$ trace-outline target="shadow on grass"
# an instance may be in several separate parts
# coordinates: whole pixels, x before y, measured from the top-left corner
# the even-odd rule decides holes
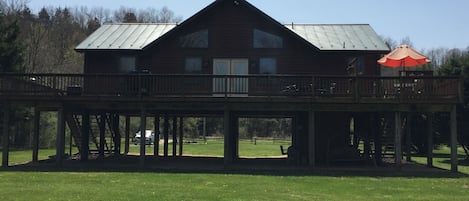
[[[459,159],[458,161],[458,165],[461,166],[468,166],[469,168],[469,158],[465,158],[467,159]],[[451,160],[449,159],[445,160],[442,160],[441,163],[451,164]]]
[[[444,159],[440,161],[442,162],[440,163],[451,164],[451,155],[449,154],[433,154],[433,158],[436,159]],[[465,166],[469,166],[469,156],[468,156],[464,154],[459,154],[457,155],[458,159],[458,165]],[[426,155],[417,155],[420,157],[426,157]]]
[[[108,172],[131,173],[173,173],[196,174],[230,174],[253,175],[278,176],[320,176],[343,177],[408,177],[431,178],[469,178],[469,174],[459,173],[454,173],[447,170],[436,168],[429,168],[421,164],[409,163],[404,164],[399,168],[393,164],[385,164],[378,166],[367,164],[337,164],[331,165],[319,164],[314,168],[310,168],[306,165],[295,166],[286,164],[286,159],[241,159],[235,160],[231,165],[225,165],[223,158],[211,157],[191,157],[159,158],[149,157],[145,158],[145,165],[140,165],[139,156],[119,156],[94,159],[85,162],[77,160],[65,160],[61,166],[58,166],[54,160],[45,160],[34,163],[30,163],[1,168],[0,171],[44,172]]]

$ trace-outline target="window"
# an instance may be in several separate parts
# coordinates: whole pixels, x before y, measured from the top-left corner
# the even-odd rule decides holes
[[[253,47],[256,48],[283,48],[283,40],[281,37],[271,33],[266,32],[256,29],[254,29],[253,36]]]
[[[364,64],[364,60],[363,57],[351,57],[347,59],[347,71],[349,75],[362,75],[364,72],[365,68]]]
[[[276,58],[270,57],[264,57],[259,59],[259,74],[276,74],[277,72],[277,63]]]
[[[119,61],[119,72],[124,73],[126,73],[131,72],[136,70],[136,58],[133,56],[122,56],[121,58],[120,56],[118,63]]]
[[[206,29],[198,31],[182,36],[180,39],[180,46],[184,48],[208,48],[209,39],[208,34],[208,30]]]
[[[187,57],[185,61],[185,73],[190,74],[201,74],[202,72],[202,58],[200,57]]]

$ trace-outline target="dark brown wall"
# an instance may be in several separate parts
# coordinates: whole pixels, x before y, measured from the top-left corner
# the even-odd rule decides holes
[[[327,56],[326,61],[321,62],[319,52],[308,46],[306,44],[289,34],[282,28],[248,9],[239,8],[229,3],[224,4],[192,22],[188,24],[176,34],[151,49],[148,54],[144,56],[142,63],[150,67],[152,73],[183,73],[184,63],[185,58],[191,56],[200,56],[204,58],[204,73],[212,74],[212,62],[214,58],[249,58],[250,66],[249,72],[252,74],[258,74],[258,67],[257,65],[259,57],[273,57],[277,58],[278,74],[319,73],[323,71],[318,67],[323,66],[329,74],[337,74],[337,66],[343,65],[338,57],[333,55]],[[193,32],[207,27],[209,31],[209,49],[199,49],[181,48],[178,44],[178,36]],[[253,48],[253,30],[255,28],[281,36],[283,39],[283,48],[279,49],[265,49]]]

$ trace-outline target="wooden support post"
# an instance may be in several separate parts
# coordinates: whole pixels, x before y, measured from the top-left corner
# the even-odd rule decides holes
[[[372,113],[371,116],[371,131],[373,135],[374,141],[374,154],[375,164],[377,165],[381,165],[382,161],[382,145],[381,141],[382,131],[380,130],[379,123],[379,117],[378,113]]]
[[[310,168],[314,168],[316,166],[315,155],[315,147],[316,149],[315,142],[316,133],[315,116],[315,112],[311,110],[308,113],[309,119],[308,117],[309,122],[308,129],[308,159]]]
[[[163,152],[165,158],[169,157],[168,156],[169,140],[169,119],[168,114],[165,114],[164,119],[163,127],[164,137]]]
[[[160,116],[159,114],[155,114],[154,119],[154,127],[153,129],[155,134],[154,139],[154,143],[153,141],[154,146],[154,150],[153,151],[154,157],[158,157],[159,155],[159,150],[160,132]]]
[[[88,110],[84,110],[82,114],[82,132],[81,130],[82,136],[82,140],[81,145],[80,156],[82,161],[86,161],[88,160],[89,148],[90,129],[90,115]]]
[[[120,126],[120,115],[118,114],[113,114],[111,115],[112,121],[112,128],[114,132],[115,136],[114,137],[114,154],[117,155],[121,155],[121,141]]]
[[[410,112],[406,114],[406,126],[405,124],[406,132],[406,161],[409,162],[411,161],[411,149],[412,143],[411,136],[412,138],[411,130],[412,120],[412,116]]]
[[[34,163],[38,162],[39,146],[40,125],[40,110],[39,112],[38,108],[34,108],[33,133],[33,144],[32,142],[33,147],[32,158],[32,162]]]
[[[100,138],[99,145],[100,143],[99,150],[99,157],[104,157],[105,147],[105,133],[106,119],[106,115],[107,114],[104,113],[100,114],[99,121]]]
[[[146,141],[145,137],[146,139],[146,112],[144,108],[142,106],[140,117],[140,154],[139,161],[140,167],[143,167],[145,163],[145,157],[146,153],[145,151]]]
[[[432,113],[428,113],[427,116],[427,166],[429,167],[433,167],[433,124],[434,114]]]
[[[364,121],[366,122],[364,125],[366,129],[367,130],[362,133],[365,135],[364,140],[364,154],[367,160],[371,159],[371,142],[370,137],[371,139],[371,133],[372,129],[371,127],[372,123],[371,120],[370,113],[365,113],[361,115],[363,115],[363,119],[360,121]]]
[[[65,112],[63,107],[59,109],[57,113],[57,127],[56,146],[56,165],[58,166],[62,166],[63,164],[64,157],[65,151]]]
[[[179,120],[179,156],[182,156],[183,154],[183,132],[184,134],[183,128],[184,124],[183,123],[183,117],[180,117]]]
[[[9,115],[10,117],[9,110],[9,106],[8,104],[4,104],[3,109],[3,118],[2,133],[3,131],[2,140],[2,146],[3,150],[2,155],[2,167],[8,167],[9,165]]]
[[[231,136],[232,146],[232,153],[233,159],[238,159],[239,157],[239,123],[238,116],[235,116],[232,112],[230,118],[232,122],[231,125],[231,132],[232,138]]]
[[[126,115],[125,118],[125,147],[124,153],[126,156],[129,152],[130,146],[130,116]]]
[[[402,125],[401,118],[401,113],[399,112],[395,112],[395,143],[395,151],[394,155],[395,159],[395,163],[398,169],[400,169],[402,164],[402,145],[401,134],[402,130],[401,125]]]
[[[172,146],[172,157],[176,157],[177,153],[176,154],[177,148],[177,118],[178,117],[174,116],[172,122],[173,122],[172,125],[172,141],[173,139]]]
[[[225,108],[224,113],[224,119],[223,117],[224,125],[224,164],[227,165],[231,164],[233,161],[232,149],[232,145],[231,128],[231,111],[227,108]]]
[[[451,171],[454,172],[458,172],[458,156],[457,149],[458,145],[457,136],[457,113],[456,106],[453,106],[450,116],[451,142]]]

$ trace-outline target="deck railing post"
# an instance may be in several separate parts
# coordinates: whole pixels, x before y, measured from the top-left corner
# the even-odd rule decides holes
[[[228,97],[228,90],[229,86],[228,88],[229,80],[228,76],[224,76],[225,80],[224,78],[225,86],[224,85],[225,89],[224,92],[225,92],[224,96],[227,97]]]

